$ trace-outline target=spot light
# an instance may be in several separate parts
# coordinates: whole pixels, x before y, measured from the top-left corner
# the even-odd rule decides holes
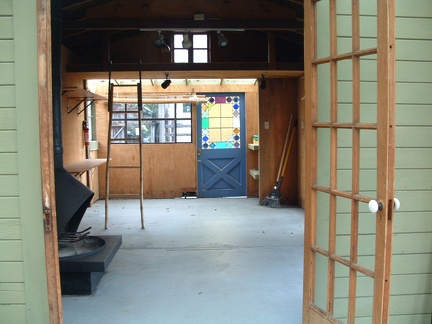
[[[155,46],[161,49],[161,52],[169,52],[170,50],[169,42],[164,37],[161,33],[161,31],[158,31],[158,38],[156,38],[153,42]]]
[[[166,77],[166,79],[161,85],[162,88],[164,89],[168,88],[171,83],[171,80],[169,79],[169,75],[167,72]]]
[[[189,38],[189,34],[187,33],[183,35],[182,47],[185,49],[187,49],[191,47],[192,47],[192,43],[190,39]]]
[[[266,81],[264,77],[264,74],[262,74],[262,78],[260,84],[260,88],[264,90],[265,88],[266,90],[266,85],[267,85]]]
[[[224,48],[228,46],[228,41],[226,37],[225,38],[224,34],[219,31],[217,31],[218,37],[219,38],[218,43],[219,47]]]

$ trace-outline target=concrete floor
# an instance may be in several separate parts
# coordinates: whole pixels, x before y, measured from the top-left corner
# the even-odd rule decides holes
[[[110,220],[108,229],[104,230],[104,201],[97,201],[85,214],[80,229],[92,226],[91,235],[122,235],[123,243],[92,296],[63,296],[64,324],[137,323],[163,324],[228,323],[241,324],[269,323],[301,324],[302,303],[304,214],[301,208],[284,206],[273,208],[259,205],[258,198],[179,199],[144,200],[146,230],[140,229],[139,200],[111,200],[109,206]]]

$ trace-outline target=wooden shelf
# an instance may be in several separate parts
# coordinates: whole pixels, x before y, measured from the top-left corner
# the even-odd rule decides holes
[[[259,170],[255,169],[250,169],[252,170],[249,170],[250,175],[255,179],[259,179],[259,174],[260,174]]]
[[[77,175],[81,175],[89,170],[105,163],[106,163],[107,159],[84,159],[64,166],[65,170],[69,172],[75,176],[76,177]]]
[[[248,148],[252,150],[259,150],[259,144],[254,144],[250,143],[252,144],[248,144]]]
[[[85,101],[89,101],[88,102],[84,107],[82,110],[77,111],[78,116],[81,113],[96,100],[104,100],[108,99],[104,97],[86,90],[73,87],[64,87],[62,90],[62,95],[63,95],[67,98],[68,104],[67,110],[68,114],[75,110],[79,105]],[[77,104],[72,108],[69,107],[69,99],[76,100]]]

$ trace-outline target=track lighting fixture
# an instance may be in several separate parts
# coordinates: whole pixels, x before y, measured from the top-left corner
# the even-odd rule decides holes
[[[224,34],[219,31],[217,31],[218,37],[219,38],[218,43],[219,47],[224,48],[228,46],[228,42],[227,38],[225,38]]]
[[[168,40],[164,38],[164,37],[161,33],[161,31],[158,31],[158,38],[156,38],[153,42],[156,47],[160,48],[162,52],[169,52],[170,50],[170,46]]]
[[[265,88],[266,90],[266,85],[267,85],[266,81],[264,77],[264,74],[262,74],[262,76],[260,84],[260,88],[264,90]]]
[[[164,89],[168,88],[171,83],[171,80],[169,79],[169,75],[167,72],[166,77],[166,79],[161,85],[162,88]]]
[[[183,36],[182,46],[184,49],[188,49],[188,48],[192,47],[192,43],[190,39],[189,38],[189,34],[187,33],[186,32]]]

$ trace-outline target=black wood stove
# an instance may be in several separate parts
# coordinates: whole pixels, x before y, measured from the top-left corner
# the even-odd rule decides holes
[[[64,168],[55,168],[55,174],[56,194],[58,243],[61,287],[63,295],[89,295],[93,293],[103,275],[122,243],[122,235],[90,236],[90,228],[77,232],[80,223],[84,215],[86,210],[89,206],[94,193],[70,174]]]

